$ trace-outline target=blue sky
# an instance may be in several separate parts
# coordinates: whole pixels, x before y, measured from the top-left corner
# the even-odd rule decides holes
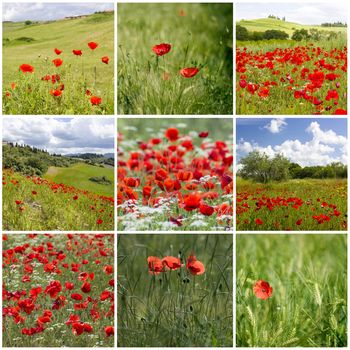
[[[289,159],[303,166],[320,165],[325,165],[337,160],[346,164],[347,156],[347,119],[313,118],[277,118],[243,119],[239,118],[236,125],[237,135],[237,160],[254,150],[266,153],[270,156],[281,153]]]
[[[282,3],[284,2],[276,3],[240,3],[236,4],[236,16],[237,20],[246,19],[252,19],[265,18],[270,14],[276,15],[283,18],[285,16],[287,21],[303,24],[320,24],[326,22],[332,22],[336,21],[347,22],[347,5],[343,3],[334,1],[329,1],[326,3],[316,3],[318,2],[310,3],[306,2]]]
[[[28,3],[22,2],[20,3],[12,2],[3,4],[3,15],[2,17],[3,21],[18,21],[33,20],[38,21],[62,19],[67,16],[73,16],[93,13],[97,11],[112,10],[114,9],[114,3],[87,3],[48,3],[36,2]]]

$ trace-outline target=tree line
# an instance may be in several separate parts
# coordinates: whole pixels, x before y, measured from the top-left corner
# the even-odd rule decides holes
[[[292,162],[281,154],[277,154],[273,157],[269,157],[266,153],[262,153],[258,151],[254,151],[249,153],[246,157],[242,158],[239,163],[241,167],[236,174],[244,179],[255,181],[255,182],[266,183],[273,181],[284,181],[290,179],[297,179],[312,178],[316,179],[341,178],[347,178],[347,166],[339,162],[334,162],[324,166],[309,166],[303,167],[296,163]]]

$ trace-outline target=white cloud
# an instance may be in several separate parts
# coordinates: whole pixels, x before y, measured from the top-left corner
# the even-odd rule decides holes
[[[52,152],[64,154],[75,153],[110,153],[114,152],[114,138],[115,130],[113,118],[85,118],[63,119],[27,117],[21,118],[4,118],[3,131],[3,140],[10,142],[29,145]]]
[[[270,132],[274,134],[281,132],[287,124],[287,122],[285,122],[284,118],[281,118],[277,119],[273,119],[266,125],[263,127],[266,129]]]
[[[243,155],[245,155],[254,150],[264,153],[271,157],[279,153],[282,154],[292,162],[297,163],[302,166],[307,166],[326,165],[335,162],[347,163],[347,141],[346,137],[337,134],[332,130],[322,130],[317,122],[312,122],[305,131],[312,135],[312,139],[303,143],[299,140],[287,140],[278,145],[263,147],[260,146],[256,143],[251,143],[242,139],[239,142],[237,146],[237,151]]]
[[[23,2],[19,3],[13,2],[15,3],[3,3],[3,15],[2,17],[3,21],[18,21],[33,20],[37,21],[48,20],[62,19],[67,16],[73,16],[93,13],[97,11],[113,10],[113,3],[43,3],[39,2],[33,3],[27,3]]]

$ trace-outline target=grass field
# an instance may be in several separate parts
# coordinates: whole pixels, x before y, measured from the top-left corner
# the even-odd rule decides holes
[[[2,343],[4,347],[114,347],[114,338],[111,327],[114,332],[114,281],[113,277],[114,263],[114,235],[60,234],[45,234],[35,235],[12,234],[3,236],[3,264],[2,272],[3,294],[3,326]],[[74,329],[78,333],[80,325],[89,326],[82,334],[74,334]],[[65,323],[73,316],[78,317],[72,323]],[[55,287],[49,287],[54,281]]]
[[[347,230],[347,182],[345,179],[339,180],[332,179],[322,180],[311,179],[297,180],[290,180],[285,182],[268,184],[264,185],[255,183],[237,178],[237,196],[236,200],[237,222],[237,231],[263,230],[276,231],[276,230],[287,231],[292,230],[303,231],[318,231],[322,230],[333,231]]]
[[[291,35],[295,29],[319,29],[320,36],[301,41],[283,40],[236,41],[236,113],[242,115],[311,115],[315,114],[340,115],[347,114],[347,39],[346,28],[335,28],[316,26],[307,26],[267,18],[247,21],[240,21],[236,24],[243,26],[250,32],[256,31],[261,32],[268,30],[281,30]]]
[[[232,333],[232,278],[233,274],[232,259],[233,248],[232,243],[232,235],[167,235],[163,234],[159,235],[150,234],[146,235],[126,235],[120,234],[118,238],[118,347],[185,347],[189,346],[214,347],[232,347],[233,342]],[[180,257],[183,264],[191,254],[195,254],[197,259],[204,264],[205,272],[200,275],[193,275],[189,273],[185,266],[172,272],[172,270],[155,275],[148,272],[147,257],[152,256],[163,257],[171,255],[175,257]]]
[[[232,114],[233,110],[232,91],[232,4],[178,4],[173,3],[159,4],[118,4],[118,113],[126,114]],[[152,47],[163,42],[171,45],[171,51],[163,56],[159,57],[152,51]],[[178,73],[182,68],[195,67],[199,68],[198,74],[191,78],[184,78]]]
[[[237,265],[236,314],[237,330],[236,341],[237,347],[347,347],[347,235],[322,235],[318,234],[306,235],[247,235],[241,234],[236,237],[237,253],[236,261]],[[264,300],[258,299],[254,294],[252,289],[255,282],[261,279],[266,281],[274,288],[271,298]]]
[[[3,194],[2,198],[3,202],[3,229],[13,231],[49,230],[80,231],[88,230],[99,231],[114,230],[114,201],[113,196],[103,196],[85,189],[80,189],[67,184],[67,185],[36,177],[24,176],[9,170],[3,170]]]
[[[72,186],[78,189],[85,190],[89,189],[89,191],[100,195],[114,197],[114,168],[108,168],[96,166],[89,165],[84,163],[78,163],[66,168],[58,167],[50,167],[48,172],[45,174],[44,178],[57,183],[64,183],[65,185]],[[104,176],[112,183],[108,185],[103,185],[89,180],[90,178],[95,177],[101,177]]]
[[[78,19],[53,21],[26,25],[22,22],[3,22],[3,114],[114,114],[114,13],[101,13]],[[90,90],[91,94],[102,98],[102,103],[98,105],[92,105],[89,98],[86,94],[86,90]],[[60,74],[60,81],[53,84],[49,81],[41,81],[42,76]],[[18,68],[24,63],[29,64],[35,68],[34,73],[22,73]],[[50,89],[60,89],[63,83],[62,95],[57,97],[50,94]],[[86,44],[92,40],[100,45],[93,51]],[[63,60],[63,64],[56,68],[52,61],[55,57]],[[74,56],[71,50],[82,50],[82,56]],[[100,60],[104,56],[109,56],[109,63],[105,64]],[[59,56],[54,53],[55,47],[63,51]],[[15,89],[10,88],[12,83],[16,84]]]
[[[232,147],[233,127],[231,118],[215,119],[211,118],[186,120],[177,118],[166,119],[144,118],[120,118],[118,124],[118,231],[138,231],[153,230],[162,231],[177,230],[194,231],[198,230],[209,231],[228,231],[232,229],[233,219],[233,180],[232,166],[233,162]],[[176,136],[172,139],[171,133]]]

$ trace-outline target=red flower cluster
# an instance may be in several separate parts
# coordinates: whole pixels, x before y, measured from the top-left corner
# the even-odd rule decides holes
[[[149,273],[153,275],[157,275],[163,272],[170,270],[176,270],[184,266],[181,262],[180,258],[169,256],[167,256],[162,259],[155,256],[150,256],[147,258]],[[203,263],[196,259],[195,255],[190,255],[187,260],[186,267],[189,273],[193,275],[200,275],[205,272],[205,268]]]

